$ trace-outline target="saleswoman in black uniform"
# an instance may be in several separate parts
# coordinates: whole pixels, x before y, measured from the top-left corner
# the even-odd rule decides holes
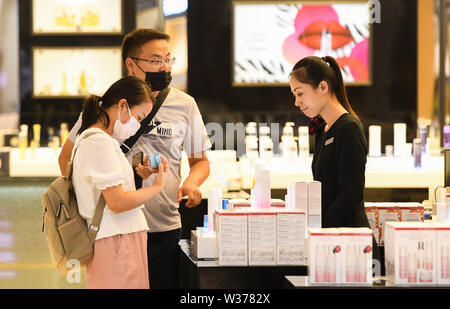
[[[362,129],[362,125],[348,101],[341,72],[335,59],[329,56],[321,58],[312,56],[303,59],[296,63],[291,73],[290,84],[291,90],[295,98],[295,104],[307,116],[312,119],[313,126],[310,126],[310,133],[315,133],[315,146],[312,164],[313,179],[322,182],[322,227],[370,227],[364,208],[365,167],[368,150],[367,142]],[[379,259],[379,251],[374,241],[373,259]]]

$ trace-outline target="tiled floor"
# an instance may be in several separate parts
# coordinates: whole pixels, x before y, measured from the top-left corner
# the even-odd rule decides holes
[[[20,179],[0,178],[0,289],[80,289],[87,288],[85,270],[81,271],[79,279],[72,275],[67,278],[57,271],[51,260],[42,228],[42,211],[41,196],[53,179]]]

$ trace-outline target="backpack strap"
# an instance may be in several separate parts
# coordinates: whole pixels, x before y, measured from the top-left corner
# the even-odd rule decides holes
[[[88,227],[89,238],[93,244],[96,237],[97,231],[98,233],[100,223],[106,202],[102,193],[100,193],[100,198],[96,206],[94,216],[91,223]],[[68,184],[75,197],[72,182],[73,166],[73,162],[78,146],[74,149],[74,153],[72,159],[69,163],[66,169],[66,179],[68,180]],[[99,132],[92,132],[87,134],[83,138],[87,138]]]

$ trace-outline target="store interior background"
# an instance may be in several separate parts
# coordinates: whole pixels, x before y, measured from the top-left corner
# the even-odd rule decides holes
[[[135,17],[128,20],[127,30],[143,27],[154,28],[168,32],[172,38],[172,53],[177,59],[173,74],[173,86],[186,91],[196,99],[205,123],[216,122],[221,124],[242,122],[279,123],[282,127],[286,121],[293,121],[298,126],[307,124],[308,120],[295,106],[288,86],[282,87],[235,87],[231,86],[232,29],[231,1],[190,0],[187,13],[164,19],[161,0],[126,0],[128,14]],[[446,97],[444,110],[438,101],[439,53],[439,28],[436,21],[438,0],[381,0],[381,24],[372,24],[372,84],[367,86],[351,86],[347,88],[349,99],[364,125],[365,132],[368,138],[368,126],[374,124],[382,126],[382,150],[386,144],[393,144],[393,122],[407,122],[407,143],[417,136],[417,117],[435,119],[447,115],[450,100]],[[56,272],[50,261],[45,241],[41,233],[42,219],[40,196],[50,181],[33,180],[32,187],[29,181],[15,182],[0,179],[0,236],[10,232],[17,232],[13,240],[1,237],[0,246],[10,242],[14,243],[14,253],[0,249],[0,288],[86,288],[84,276],[79,284],[71,284]],[[18,3],[30,3],[30,0],[1,0],[0,5],[0,129],[18,128],[19,124],[43,124],[43,130],[50,125],[58,129],[61,122],[68,122],[70,127],[75,123],[81,110],[82,99],[34,99],[31,93],[32,85],[30,55],[32,40],[24,27],[31,21],[19,19],[24,13]],[[423,200],[403,194],[399,198],[403,201],[410,199],[421,202]],[[106,44],[112,39],[117,44],[117,39],[106,38],[102,43]],[[73,44],[70,39],[66,39],[68,45]]]
[[[274,87],[235,87],[231,86],[232,36],[231,0],[213,2],[205,0],[190,1],[187,13],[164,19],[160,0],[127,1],[128,10],[136,9],[136,19],[128,22],[125,28],[148,27],[163,30],[171,34],[173,55],[177,57],[172,85],[185,90],[196,99],[205,122],[230,123],[255,121],[261,123],[283,123],[293,120],[297,125],[306,125],[307,119],[295,107],[288,86]],[[367,135],[369,125],[376,124],[382,126],[382,147],[393,142],[393,122],[405,122],[408,126],[408,143],[416,136],[418,117],[432,118],[440,112],[436,103],[436,82],[438,73],[435,62],[436,56],[435,6],[432,0],[391,0],[381,2],[382,23],[372,23],[372,84],[367,86],[347,86],[349,100],[362,120]],[[41,123],[44,129],[67,121],[71,127],[75,122],[81,109],[82,99],[42,99],[36,100],[31,98],[32,74],[30,46],[36,38],[30,38],[26,31],[30,21],[22,20],[19,24],[19,1],[2,0],[0,10],[1,23],[0,32],[0,128],[17,128],[18,123]]]

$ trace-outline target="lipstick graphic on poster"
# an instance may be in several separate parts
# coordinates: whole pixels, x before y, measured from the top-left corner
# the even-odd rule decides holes
[[[312,2],[295,2],[291,4],[277,4],[273,2],[250,4],[238,1],[234,6],[234,85],[257,84],[261,85],[266,84],[288,83],[290,73],[294,64],[304,57],[311,56],[323,57],[328,56],[334,57],[339,64],[345,83],[370,83],[370,12],[368,3],[363,1],[350,3],[332,4],[316,4]]]

